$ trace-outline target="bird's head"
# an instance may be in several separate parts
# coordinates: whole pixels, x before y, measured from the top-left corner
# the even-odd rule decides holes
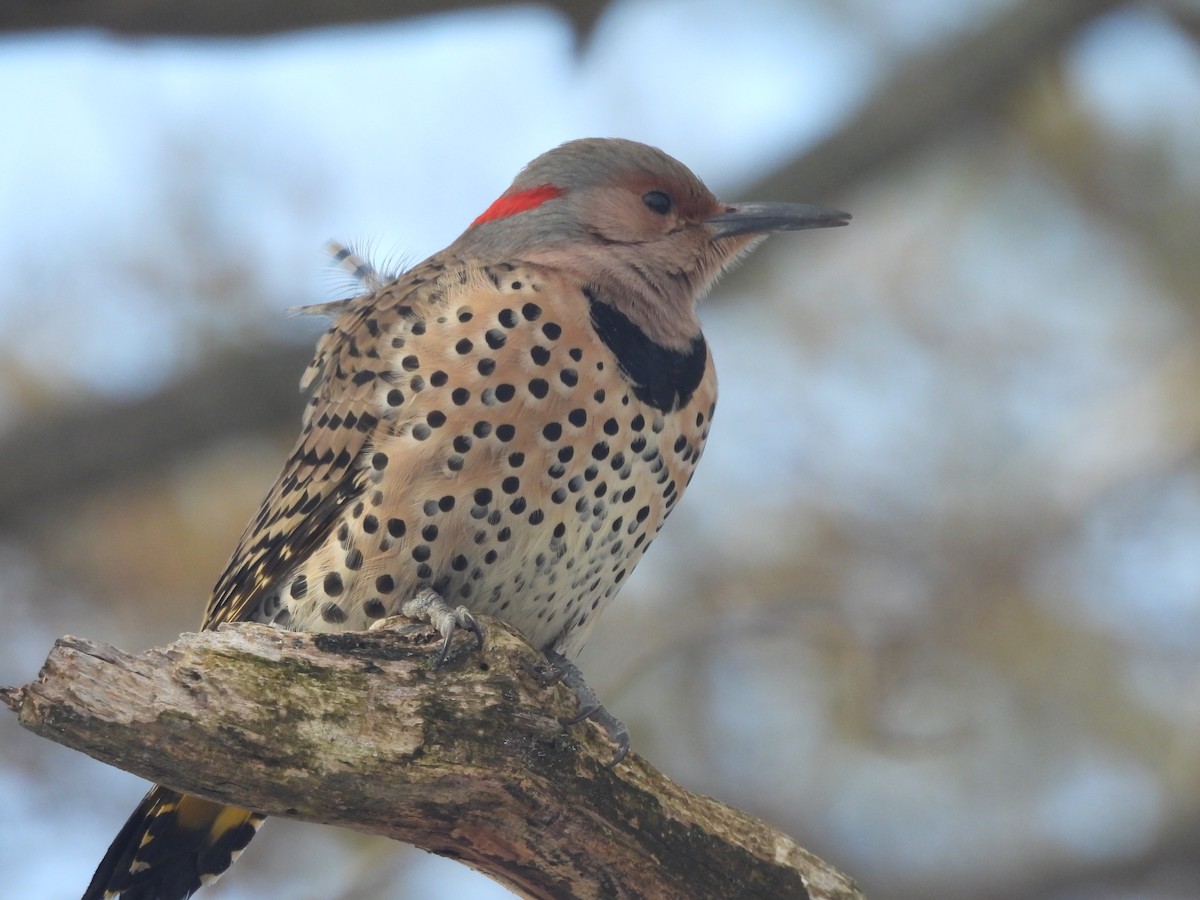
[[[694,305],[723,271],[770,232],[845,225],[850,217],[846,213],[805,205],[782,203],[723,203],[686,166],[654,147],[621,139],[584,139],[566,143],[532,160],[502,195],[474,221],[452,248],[480,258],[521,260],[571,272],[616,306],[656,341],[667,346],[685,346],[699,331]]]

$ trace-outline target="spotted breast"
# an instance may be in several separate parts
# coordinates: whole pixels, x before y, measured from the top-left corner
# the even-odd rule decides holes
[[[570,653],[580,647],[595,617],[617,592],[684,491],[703,449],[716,398],[716,377],[705,341],[698,335],[683,352],[660,348],[597,292],[542,267],[512,262],[478,266],[452,258],[429,261],[380,292],[350,301],[322,341],[308,377],[317,389],[298,444],[216,591],[211,617],[223,616],[222,603],[244,603],[238,616],[305,630],[363,629],[426,587],[477,612],[505,618],[536,645]]]

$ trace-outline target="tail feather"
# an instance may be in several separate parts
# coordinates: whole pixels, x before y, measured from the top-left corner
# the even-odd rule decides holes
[[[219,804],[157,786],[145,796],[111,844],[83,896],[83,900],[184,900],[225,871],[240,854],[262,824],[264,817],[249,810]]]

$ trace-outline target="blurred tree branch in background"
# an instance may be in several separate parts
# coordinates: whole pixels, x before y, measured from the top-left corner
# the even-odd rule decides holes
[[[1119,0],[1021,0],[975,31],[967,33],[957,42],[907,62],[835,132],[789,164],[748,188],[747,195],[793,200],[820,199],[844,191],[884,169],[901,164],[921,149],[941,143],[948,131],[1002,111],[1013,90],[1019,88],[1034,69],[1046,63],[1089,21],[1120,4]]]
[[[1157,0],[1156,5],[1169,15],[1178,27],[1191,36],[1194,41],[1200,42],[1200,4],[1195,0]]]
[[[95,489],[240,433],[294,428],[302,402],[296,386],[308,353],[291,345],[260,345],[252,351],[240,351],[193,369],[157,395],[138,401],[69,409],[19,424],[0,437],[0,457],[10,462],[0,473],[0,528],[27,518],[35,505],[53,507],[85,488]],[[1117,5],[1116,0],[1022,0],[954,45],[908,62],[836,132],[777,172],[745,189],[746,196],[802,201],[826,200],[944,138],[946,131],[1002,110],[1005,99],[1091,19]],[[70,1],[49,4],[18,2],[0,9],[0,31],[94,26],[126,34],[260,34],[284,29],[421,14],[453,8],[500,8],[503,4],[439,3],[286,5],[126,4]],[[558,4],[582,35],[588,33],[606,3]]]
[[[169,4],[151,0],[127,3],[120,0],[12,0],[0,8],[0,32],[63,29],[96,28],[131,37],[245,37],[332,26],[387,22],[415,16],[495,8],[511,5],[483,0],[325,0],[300,4],[270,0],[251,0],[239,3],[213,3],[208,0],[178,0]],[[603,0],[570,0],[552,6],[567,17],[580,37],[585,39],[608,3]]]
[[[160,469],[185,453],[240,433],[296,426],[304,401],[298,390],[298,379],[311,354],[308,348],[275,344],[220,354],[193,372],[188,372],[157,393],[134,401],[93,403],[28,420],[0,435],[0,456],[13,464],[0,469],[0,528],[27,527],[34,511],[79,499],[80,492]]]
[[[524,897],[635,898],[809,897],[815,900],[862,900],[853,882],[765,823],[713,800],[686,792],[633,754],[611,771],[612,746],[594,725],[562,726],[578,712],[570,689],[544,686],[534,672],[543,658],[506,625],[480,617],[489,635],[481,652],[467,634],[458,638],[447,665],[431,675],[429,665],[442,640],[432,627],[336,634],[305,634],[245,623],[182,637],[169,647],[133,656],[102,643],[67,637],[59,640],[34,684],[0,693],[25,728],[152,780],[220,802],[233,802],[273,815],[337,825],[401,840],[477,867]],[[188,739],[179,741],[180,722],[186,723]]]

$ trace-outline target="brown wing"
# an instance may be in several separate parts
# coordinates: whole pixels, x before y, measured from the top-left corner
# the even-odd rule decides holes
[[[228,566],[217,581],[203,621],[203,628],[238,620],[269,620],[279,591],[296,565],[325,540],[346,506],[362,493],[366,475],[360,459],[372,445],[387,407],[376,399],[388,389],[381,380],[401,378],[388,370],[380,357],[395,353],[415,328],[418,333],[431,297],[436,303],[442,293],[426,283],[444,268],[432,260],[378,292],[347,301],[342,312],[317,345],[316,355],[301,380],[301,388],[314,390],[304,415],[302,432],[279,477],[242,536]],[[414,293],[421,293],[421,305],[410,302]]]

